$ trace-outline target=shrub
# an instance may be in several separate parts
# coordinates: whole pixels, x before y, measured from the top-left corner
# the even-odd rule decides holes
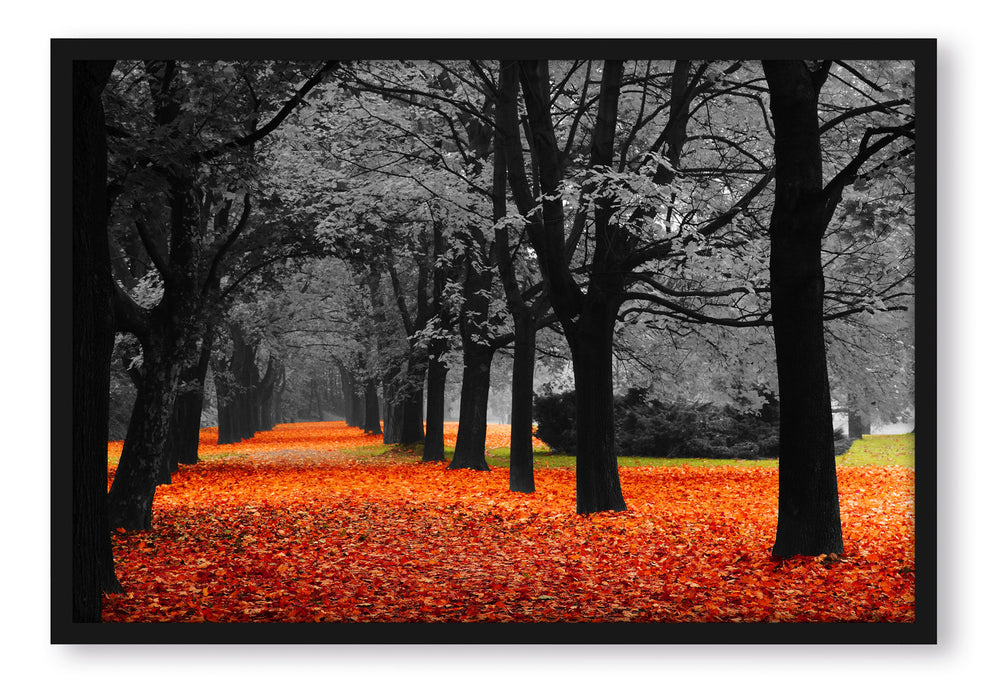
[[[534,435],[548,445],[552,451],[567,454],[574,454],[576,450],[575,414],[576,408],[576,399],[574,391],[557,394],[548,394],[534,398],[533,417],[538,426]]]
[[[661,457],[766,458],[777,456],[779,451],[777,432],[777,410],[774,402],[757,414],[743,413],[729,407],[718,407],[707,404],[667,403],[649,399],[644,389],[634,387],[615,400],[616,449],[618,454]],[[539,424],[535,435],[556,452],[573,454],[576,450],[575,418],[576,404],[574,392],[537,396],[534,401],[534,420]]]

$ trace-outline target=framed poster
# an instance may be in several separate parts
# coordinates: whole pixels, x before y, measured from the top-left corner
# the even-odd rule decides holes
[[[52,642],[56,643],[935,643],[935,40],[437,40],[62,40],[52,41],[53,165],[53,539]]]

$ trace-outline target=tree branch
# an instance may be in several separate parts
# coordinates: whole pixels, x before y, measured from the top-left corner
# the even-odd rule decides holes
[[[341,61],[327,61],[311,76],[267,123],[259,129],[215,147],[195,154],[192,159],[195,164],[211,160],[225,152],[251,145],[261,140],[277,128],[302,101],[307,94],[327,76],[341,65]]]
[[[235,228],[213,256],[210,268],[203,286],[204,291],[210,289],[212,285],[218,283],[218,275],[219,267],[224,257],[235,241],[238,239],[245,229],[252,208],[249,194],[245,192],[243,200],[243,208],[241,216]]]

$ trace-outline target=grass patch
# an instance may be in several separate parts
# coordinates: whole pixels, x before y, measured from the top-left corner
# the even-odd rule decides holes
[[[335,449],[334,453],[356,458],[373,457],[377,457],[388,454],[399,454],[405,451],[403,448],[415,448],[415,445],[389,445],[375,444],[377,445],[360,446],[345,448]],[[420,446],[420,456],[422,452],[422,446]],[[408,453],[412,454],[412,450]]]
[[[899,465],[914,469],[914,434],[897,435],[868,435],[854,442],[845,453],[836,457],[837,466]],[[774,469],[778,467],[778,459],[766,459],[758,460],[727,458],[669,458],[634,456],[618,456],[619,467],[636,467],[647,466],[713,468],[733,465]],[[554,454],[548,450],[534,449],[534,469],[575,469],[575,455]],[[490,448],[485,453],[491,466],[508,468],[510,463],[510,447]]]
[[[915,435],[911,433],[895,435],[866,435],[854,442],[848,451],[836,459],[838,466],[852,467],[896,465],[915,470]]]
[[[235,459],[248,457],[249,452],[241,450],[242,451],[217,451],[200,455],[200,462],[204,462],[221,461],[234,458]]]

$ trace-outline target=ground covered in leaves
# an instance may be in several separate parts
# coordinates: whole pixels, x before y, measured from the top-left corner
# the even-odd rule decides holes
[[[114,534],[116,570],[127,593],[104,599],[105,622],[331,622],[344,621],[701,622],[914,621],[914,436],[869,436],[837,460],[846,554],[845,558],[799,557],[782,561],[770,557],[775,527],[777,476],[774,461],[639,460],[619,469],[628,511],[581,516],[575,514],[575,474],[537,453],[536,494],[510,493],[508,468],[493,466],[492,472],[446,471],[442,463],[424,464],[407,451],[394,450],[342,423],[287,424],[235,445],[216,446],[216,430],[203,430],[199,464],[182,467],[171,485],[158,487],[152,532]],[[508,426],[489,426],[489,449],[508,446]],[[110,443],[110,478],[121,444]],[[448,444],[452,445],[457,424],[448,424]]]

